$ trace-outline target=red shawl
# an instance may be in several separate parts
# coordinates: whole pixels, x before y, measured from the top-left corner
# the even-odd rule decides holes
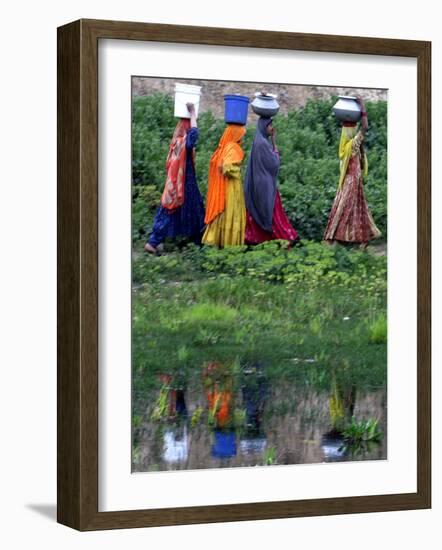
[[[181,206],[184,202],[184,191],[186,163],[186,134],[190,127],[190,121],[187,119],[181,119],[176,126],[170,146],[166,164],[166,171],[167,173],[165,185],[161,200],[162,206],[167,209],[173,210]]]

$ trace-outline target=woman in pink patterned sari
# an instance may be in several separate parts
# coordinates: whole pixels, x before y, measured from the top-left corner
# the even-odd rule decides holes
[[[333,204],[323,239],[332,245],[336,241],[346,243],[359,243],[364,249],[370,241],[379,237],[381,233],[376,226],[365,198],[363,182],[363,177],[368,171],[368,165],[363,143],[368,124],[367,116],[363,102],[359,99],[362,110],[361,127],[358,132],[355,124],[343,123],[339,152],[340,164],[340,177],[338,189]]]

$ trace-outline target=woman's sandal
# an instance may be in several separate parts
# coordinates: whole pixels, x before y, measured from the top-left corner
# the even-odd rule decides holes
[[[144,249],[147,253],[151,254],[155,254],[157,253],[157,249],[151,245],[151,244],[147,242],[144,247]]]

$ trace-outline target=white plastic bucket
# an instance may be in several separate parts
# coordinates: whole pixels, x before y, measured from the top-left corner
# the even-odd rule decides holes
[[[198,116],[199,106],[201,94],[201,87],[199,86],[180,83],[175,83],[175,95],[174,116],[181,118],[190,118],[190,115],[186,106],[187,103],[193,103],[195,107],[195,111],[197,118]]]

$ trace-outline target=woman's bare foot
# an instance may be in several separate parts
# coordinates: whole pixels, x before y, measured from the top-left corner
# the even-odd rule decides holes
[[[337,241],[333,240],[324,240],[323,243],[330,247],[334,248],[335,247],[338,245]]]
[[[362,250],[366,250],[368,246],[368,242],[364,242],[360,244],[359,249]]]
[[[157,250],[156,248],[152,246],[149,242],[147,242],[144,247],[144,250],[149,253],[152,254],[156,254]]]

